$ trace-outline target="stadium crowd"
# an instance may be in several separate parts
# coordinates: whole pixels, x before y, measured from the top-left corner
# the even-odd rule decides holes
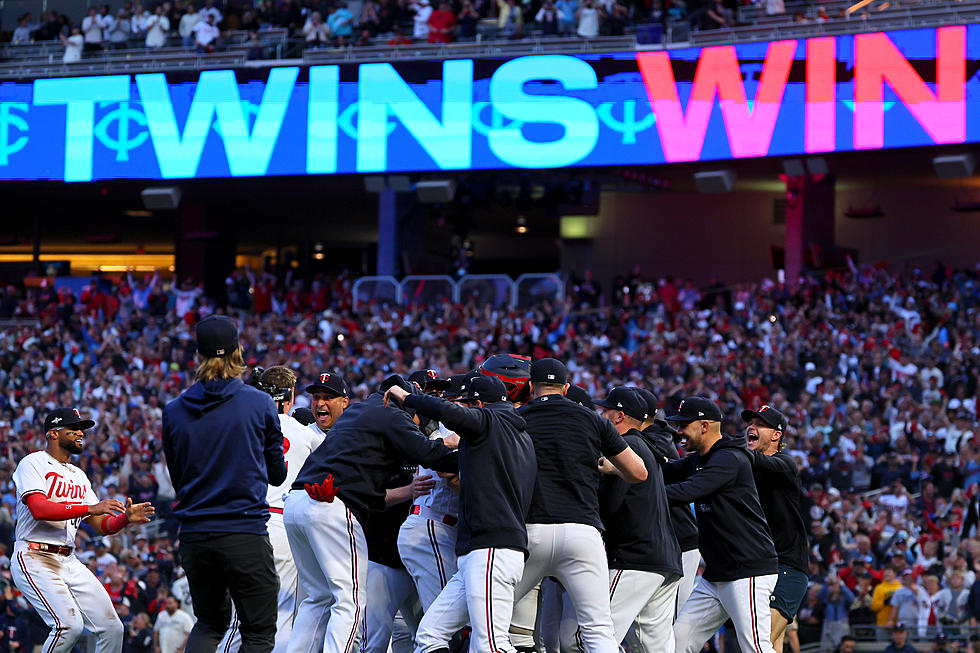
[[[289,364],[302,382],[325,369],[341,370],[355,397],[362,397],[390,373],[433,367],[445,375],[470,369],[496,351],[565,359],[574,381],[598,397],[617,384],[654,388],[665,407],[695,393],[714,399],[724,411],[726,433],[745,429],[737,419],[742,408],[769,403],[791,418],[787,449],[799,462],[804,483],[804,517],[810,529],[810,591],[799,617],[798,643],[819,643],[822,650],[848,649],[850,631],[880,639],[949,638],[980,650],[969,629],[980,620],[980,533],[977,504],[980,485],[980,443],[976,438],[980,360],[980,281],[977,270],[952,270],[939,266],[932,273],[867,266],[810,277],[794,289],[770,282],[729,287],[716,283],[704,288],[668,277],[647,282],[637,272],[617,277],[608,293],[589,275],[568,279],[566,300],[515,311],[475,302],[419,306],[353,305],[347,275],[301,281],[239,269],[227,279],[225,296],[212,299],[190,281],[168,285],[158,276],[93,279],[78,296],[45,282],[25,290],[7,287],[0,300],[0,484],[0,561],[3,587],[0,648],[27,650],[44,639],[46,628],[12,586],[7,555],[13,542],[14,466],[25,455],[44,446],[40,418],[56,405],[79,405],[98,423],[79,462],[101,497],[132,496],[135,501],[153,501],[160,517],[146,529],[104,541],[80,530],[78,550],[104,584],[126,626],[128,651],[152,651],[154,624],[178,629],[177,609],[194,614],[173,544],[176,534],[169,507],[174,497],[160,449],[162,407],[193,381],[195,322],[210,314],[227,311],[238,317],[248,365]]]
[[[254,3],[220,5],[211,0],[196,4],[191,0],[175,0],[143,6],[139,0],[127,0],[119,7],[92,5],[85,16],[69,16],[49,10],[38,17],[23,13],[9,37],[13,45],[60,40],[66,47],[66,60],[73,61],[88,53],[99,53],[107,49],[184,45],[205,54],[221,47],[221,34],[241,30],[256,34],[269,29],[285,29],[290,37],[304,42],[307,49],[351,45],[406,45],[415,42],[442,43],[477,40],[479,26],[483,34],[497,38],[522,38],[532,30],[544,36],[576,35],[587,39],[601,35],[622,35],[627,25],[669,18],[658,0],[652,6],[627,0],[458,0],[366,0],[349,3],[345,0],[260,0]],[[672,0],[675,8],[684,6],[682,0]]]

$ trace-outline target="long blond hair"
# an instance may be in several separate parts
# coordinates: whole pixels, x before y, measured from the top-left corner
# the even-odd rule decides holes
[[[246,368],[240,345],[232,352],[224,356],[212,357],[197,356],[198,365],[195,375],[195,379],[200,382],[241,377]]]

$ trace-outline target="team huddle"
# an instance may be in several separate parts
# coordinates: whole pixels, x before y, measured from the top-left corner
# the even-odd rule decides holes
[[[224,316],[199,322],[197,381],[164,410],[163,447],[177,497],[174,513],[180,525],[180,554],[198,619],[185,645],[188,653],[223,651],[313,653],[470,651],[474,653],[529,651],[614,653],[618,651],[696,653],[729,619],[742,652],[776,652],[807,591],[807,541],[800,508],[797,463],[782,450],[787,419],[772,406],[743,411],[744,436],[722,435],[722,412],[712,400],[691,396],[662,418],[656,396],[645,388],[617,387],[597,401],[573,384],[562,361],[501,354],[490,357],[477,370],[443,379],[432,369],[388,378],[364,401],[352,403],[341,374],[326,371],[307,386],[312,414],[305,418],[295,407],[297,377],[288,365],[265,368],[247,386],[235,323]],[[74,557],[74,536],[82,520],[106,536],[152,518],[152,505],[98,500],[83,472],[68,462],[93,424],[73,409],[57,409],[45,421],[46,450],[24,457],[14,475],[18,499],[13,575],[17,586],[51,628],[44,653],[69,652],[85,627],[94,634],[98,653],[120,652],[123,628],[101,583]],[[680,459],[677,442],[689,453]]]

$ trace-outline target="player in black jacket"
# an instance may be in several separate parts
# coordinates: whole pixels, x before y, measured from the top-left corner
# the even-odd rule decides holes
[[[430,441],[419,431],[417,424],[407,412],[394,406],[386,408],[381,394],[375,393],[363,402],[351,406],[337,419],[323,443],[310,454],[299,473],[285,502],[284,521],[302,588],[307,595],[298,610],[288,648],[290,652],[305,652],[322,647],[323,653],[348,653],[357,648],[367,589],[368,550],[362,525],[370,512],[385,509],[386,485],[408,462],[419,463],[438,471],[455,472],[458,456],[442,443],[455,446],[455,439]],[[390,380],[408,388],[413,387],[398,376]]]
[[[523,420],[507,400],[507,389],[497,377],[479,376],[471,379],[460,405],[435,397],[408,393],[400,387],[392,387],[386,396],[455,431],[459,437],[460,508],[456,548],[458,569],[429,608],[420,623],[416,639],[416,650],[424,653],[446,648],[453,634],[469,622],[472,627],[471,650],[491,652],[515,653],[508,634],[514,601],[514,590],[522,575],[528,544],[524,519],[530,504],[536,466],[534,450]]]
[[[631,650],[639,652],[672,651],[674,647],[673,626],[678,581],[682,576],[681,551],[672,529],[662,473],[655,454],[645,443],[639,429],[648,411],[646,400],[633,389],[615,388],[604,402],[605,406],[621,404],[622,408],[606,408],[603,413],[613,424],[629,446],[643,461],[648,471],[647,480],[636,484],[627,484],[608,462],[604,462],[605,476],[600,487],[600,503],[604,525],[610,577],[609,599],[617,641],[623,641],[635,619],[635,639],[631,643]]]
[[[692,509],[689,505],[671,505],[670,510],[670,520],[676,538],[681,550],[683,576],[678,582],[675,617],[690,595],[697,577],[697,572],[702,557],[698,548],[698,530]],[[637,390],[647,403],[648,417],[641,427],[641,438],[657,456],[658,462],[665,463],[680,459],[675,442],[678,433],[665,420],[657,419],[658,403],[656,398],[649,390],[638,388]]]
[[[801,492],[798,465],[792,457],[782,451],[787,423],[784,413],[764,404],[757,411],[743,410],[740,416],[747,422],[746,435],[747,447],[751,451],[755,479],[760,501],[773,538],[779,563],[778,579],[771,598],[772,628],[771,639],[777,652],[783,649],[783,639],[788,623],[794,619],[807,591],[808,546],[807,531],[800,512],[799,501]]]
[[[699,548],[705,561],[705,571],[673,625],[678,653],[698,653],[708,639],[728,618],[732,619],[741,650],[759,653],[775,653],[770,640],[771,621],[769,600],[777,578],[777,556],[758,497],[744,437],[730,438],[721,435],[722,412],[713,401],[702,397],[690,397],[681,402],[677,414],[668,416],[668,421],[676,423],[690,456],[663,466],[668,499],[676,505],[695,504],[699,533]]]

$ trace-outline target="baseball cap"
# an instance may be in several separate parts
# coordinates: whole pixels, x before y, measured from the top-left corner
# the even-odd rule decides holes
[[[470,379],[466,389],[465,394],[460,397],[460,400],[466,402],[479,400],[486,404],[507,400],[507,390],[503,383],[499,378],[491,376],[480,375]]]
[[[632,388],[621,386],[612,389],[606,399],[594,402],[596,405],[604,408],[621,411],[630,417],[642,421],[646,420],[648,416],[646,401]]]
[[[560,361],[553,358],[543,358],[536,361],[531,365],[530,372],[530,382],[535,383],[557,385],[564,385],[567,381],[567,367]]]
[[[667,416],[666,421],[671,422],[688,423],[701,420],[708,421],[722,421],[723,417],[722,412],[715,402],[707,398],[698,396],[684,398],[680,403],[676,414]]]
[[[893,631],[905,632],[906,628],[904,624],[903,623],[899,623],[894,626]]]
[[[336,372],[323,372],[317,377],[315,381],[306,387],[305,390],[308,394],[317,390],[329,392],[337,396],[348,396],[348,390],[345,382],[342,376]]]
[[[654,394],[650,390],[643,388],[635,388],[635,390],[644,400],[647,406],[648,419],[656,414],[659,406],[659,402]]]
[[[197,351],[203,356],[210,358],[228,355],[238,348],[238,331],[234,321],[228,316],[211,316],[198,323],[196,330]]]
[[[587,408],[590,410],[595,410],[595,405],[589,393],[583,388],[577,385],[570,385],[566,392],[566,398]]]
[[[450,386],[447,380],[439,378],[438,372],[433,369],[426,369],[413,372],[409,375],[407,380],[411,383],[415,383],[424,391],[444,391]]]
[[[781,431],[785,431],[787,425],[787,421],[784,414],[778,410],[768,405],[764,405],[755,411],[746,409],[741,412],[741,417],[745,422],[749,422],[752,418],[758,418],[772,428]]]
[[[78,428],[83,430],[91,428],[96,424],[93,420],[81,418],[78,410],[74,408],[63,407],[59,407],[50,412],[46,417],[44,423],[44,429],[45,433],[53,429],[58,429],[71,427]]]
[[[479,373],[469,372],[450,376],[448,380],[448,386],[444,392],[444,397],[448,399],[455,399],[464,395],[467,389],[471,378],[479,375]]]

